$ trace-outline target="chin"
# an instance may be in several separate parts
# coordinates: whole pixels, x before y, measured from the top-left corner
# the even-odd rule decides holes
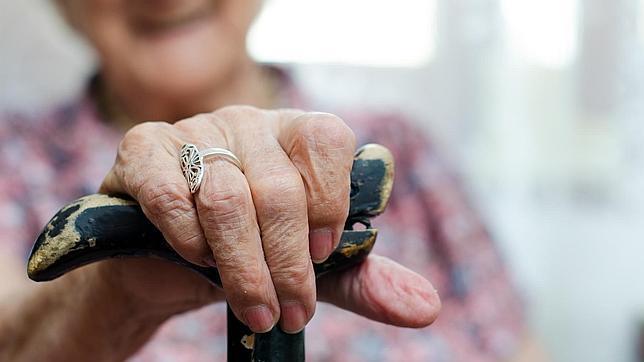
[[[232,74],[234,69],[244,62],[247,58],[244,39],[239,39],[213,24],[201,26],[157,39],[147,39],[137,50],[138,56],[129,60],[133,62],[134,68],[150,86],[169,93],[182,94],[193,96],[201,90],[210,90],[226,80],[227,75]]]
[[[245,52],[231,47],[201,46],[199,47],[190,47],[188,51],[181,47],[157,49],[147,49],[136,57],[129,58],[128,70],[125,81],[139,83],[131,85],[136,89],[140,89],[146,94],[154,95],[155,98],[166,99],[172,102],[184,102],[189,103],[194,100],[207,98],[208,93],[216,92],[220,85],[225,84],[229,75],[234,73],[235,68],[244,62],[241,60],[245,58]]]
[[[138,72],[139,76],[139,81],[151,92],[158,92],[170,94],[185,94],[187,97],[196,96],[200,90],[211,91],[226,80],[226,76],[230,73],[235,64],[227,59],[223,59],[212,57],[197,59],[194,57],[186,57],[179,59],[166,59],[160,60],[152,67],[146,67]]]

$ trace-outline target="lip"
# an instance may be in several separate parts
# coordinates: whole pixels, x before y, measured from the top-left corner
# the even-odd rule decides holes
[[[135,7],[129,18],[129,22],[133,29],[137,32],[144,35],[153,35],[178,29],[204,20],[211,17],[215,14],[216,6],[211,0],[195,6],[165,6],[155,9],[148,6],[141,6]],[[147,5],[149,2],[142,1]]]

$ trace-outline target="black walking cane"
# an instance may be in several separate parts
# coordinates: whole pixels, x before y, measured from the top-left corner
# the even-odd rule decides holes
[[[217,269],[198,266],[190,263],[179,256],[164,239],[161,234],[145,217],[139,205],[134,201],[106,195],[95,194],[81,198],[61,209],[51,220],[37,239],[28,262],[28,276],[35,281],[46,281],[54,279],[71,270],[89,263],[109,258],[132,257],[157,257],[181,264],[204,276],[215,285],[222,286]],[[393,158],[387,149],[378,145],[370,144],[359,149],[356,153],[351,174],[351,191],[349,215],[338,247],[324,263],[314,265],[316,276],[350,267],[364,260],[373,247],[378,231],[370,227],[370,219],[384,211],[393,185]],[[304,361],[304,333],[286,334],[277,326],[267,333],[255,334],[236,318],[228,307],[228,361],[284,361],[293,362]],[[364,228],[353,230],[358,223]]]

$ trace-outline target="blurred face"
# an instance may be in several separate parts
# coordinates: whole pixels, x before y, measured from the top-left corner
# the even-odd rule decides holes
[[[261,4],[261,0],[59,0],[63,12],[73,26],[80,31],[95,48],[100,59],[102,72],[110,84],[116,87],[129,87],[144,95],[153,93],[171,98],[195,96],[222,82],[246,59],[246,34]]]

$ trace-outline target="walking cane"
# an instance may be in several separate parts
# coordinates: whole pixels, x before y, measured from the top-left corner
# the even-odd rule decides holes
[[[147,220],[138,204],[134,201],[107,195],[94,194],[79,199],[61,209],[50,221],[37,239],[28,262],[28,277],[37,282],[53,280],[73,269],[89,263],[109,258],[134,257],[155,257],[169,260],[187,267],[205,277],[211,282],[221,287],[221,282],[217,269],[198,266],[190,263],[179,256],[164,239],[161,233]],[[370,219],[382,213],[386,207],[393,184],[394,164],[390,152],[382,146],[370,144],[362,147],[356,153],[351,174],[350,210],[339,246],[324,263],[314,265],[316,277],[350,267],[364,260],[373,247],[378,230],[371,228]],[[282,361],[295,362],[304,361],[304,331],[294,334],[287,334],[277,326],[267,333],[254,333],[236,318],[228,306],[227,313],[227,344],[229,361]],[[363,225],[358,229],[353,228],[357,225]]]

